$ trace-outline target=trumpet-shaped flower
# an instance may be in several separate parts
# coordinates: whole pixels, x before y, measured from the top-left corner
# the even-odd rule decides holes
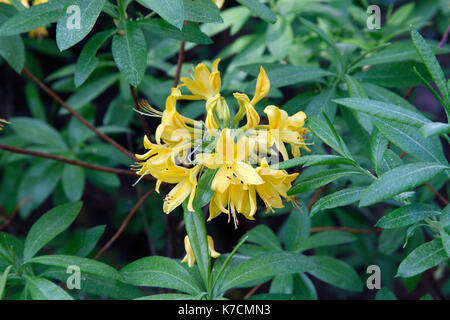
[[[182,98],[188,100],[207,100],[214,97],[220,93],[221,85],[220,73],[218,70],[218,65],[221,59],[216,59],[212,65],[211,71],[207,68],[205,64],[201,63],[196,66],[194,70],[194,80],[187,77],[181,77],[180,80],[183,83],[177,87],[185,87],[194,95],[183,95]]]
[[[190,241],[188,236],[185,236],[184,241],[185,248],[186,254],[184,258],[183,258],[181,262],[187,262],[189,267],[193,267],[196,261],[194,253],[191,246]],[[218,258],[221,254],[215,250],[214,247],[214,242],[211,236],[208,235],[207,238],[208,245],[210,256],[213,258]]]

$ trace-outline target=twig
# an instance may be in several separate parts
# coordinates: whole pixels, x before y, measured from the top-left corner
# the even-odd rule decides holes
[[[100,258],[109,248],[117,239],[122,233],[136,212],[151,195],[156,191],[152,189],[146,193],[136,204],[122,223],[120,227],[116,233],[113,236],[100,250],[94,258],[94,260],[96,260]]]
[[[447,204],[449,203],[447,199],[440,194],[437,190],[428,183],[426,181],[425,185],[440,199],[445,205],[449,205]]]
[[[244,300],[249,298],[250,297],[260,288],[262,284],[259,284],[255,286],[244,296]]]
[[[352,228],[344,227],[317,227],[315,228],[311,228],[310,231],[312,232],[331,231],[342,231],[352,233],[364,234],[368,234],[377,233],[382,231],[382,229],[378,228],[373,229],[369,230],[356,229]]]
[[[130,170],[126,170],[106,167],[76,160],[62,157],[60,156],[44,153],[36,151],[28,150],[16,147],[0,144],[0,149],[2,149],[11,152],[49,159],[62,162],[73,165],[78,166],[93,170],[111,173],[130,176],[137,177],[139,176],[136,173]],[[154,178],[150,176],[145,176],[143,179],[150,181],[154,181]]]
[[[145,118],[142,114],[138,113],[138,115],[143,126],[146,135],[150,140],[151,134],[150,128]],[[135,106],[138,111],[141,111],[137,97],[136,96],[135,89],[131,84],[129,85],[132,98],[134,102]]]
[[[180,43],[180,47],[178,57],[177,67],[176,72],[174,79],[173,87],[176,87],[178,84],[180,76],[182,65],[184,59],[185,43],[186,42],[182,41]]]
[[[450,25],[446,30],[441,40],[438,45],[439,47],[443,47],[444,45],[447,41],[448,36],[450,32]]]
[[[325,186],[320,187],[313,196],[310,201],[308,205],[308,211],[310,211],[312,207],[322,193],[325,189],[327,185],[323,185]]]
[[[4,224],[0,226],[0,230],[2,230],[8,227],[15,217],[22,206],[26,204],[27,202],[31,200],[31,196],[28,197],[24,199],[15,207],[10,216],[9,216]]]
[[[404,98],[405,100],[409,100],[409,99],[411,95],[414,91],[416,87],[417,86],[412,86],[412,88],[411,86],[405,94]]]
[[[134,155],[115,141],[109,137],[98,130],[95,126],[90,123],[66,103],[54,92],[49,88],[42,82],[31,73],[27,68],[23,68],[22,72],[27,76],[45,92],[54,100],[58,103],[82,123],[96,134],[105,141],[107,142],[120,151],[125,154],[132,159],[136,161],[138,159]]]

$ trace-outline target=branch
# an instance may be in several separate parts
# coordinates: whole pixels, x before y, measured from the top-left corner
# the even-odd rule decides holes
[[[130,221],[131,219],[137,211],[143,204],[147,198],[151,196],[154,192],[156,190],[152,189],[146,193],[136,204],[128,215],[122,223],[119,229],[118,230],[113,236],[100,250],[94,258],[94,260],[96,260],[100,258],[109,248],[117,239],[122,233]]]
[[[317,227],[315,228],[311,228],[310,231],[312,232],[331,231],[342,231],[351,233],[364,234],[368,234],[377,233],[382,231],[382,229],[378,228],[377,228],[371,230],[367,230],[357,229],[345,227]]]
[[[438,45],[439,47],[443,47],[447,40],[448,36],[450,32],[450,25],[446,30],[441,40]]]
[[[183,41],[180,42],[180,47],[178,57],[177,67],[176,72],[174,79],[174,82],[173,87],[177,87],[179,81],[182,65],[184,58],[185,42]]]
[[[92,164],[55,155],[29,150],[24,149],[0,144],[0,149],[2,149],[11,152],[33,156],[43,158],[54,160],[77,166],[80,166],[88,169],[105,172],[116,174],[131,176],[136,177],[140,177],[136,173],[130,170],[116,169]],[[143,179],[150,181],[155,181],[151,176],[145,176]]]
[[[310,201],[308,205],[308,211],[310,211],[312,207],[317,200],[321,194],[325,189],[327,186],[328,185],[323,185],[325,186],[320,187],[313,196]]]
[[[95,133],[102,139],[107,142],[120,151],[135,161],[137,161],[137,159],[133,154],[109,137],[98,130],[95,126],[90,123],[78,113],[63,101],[60,97],[37,78],[26,68],[23,68],[22,72],[27,76],[45,92],[54,100],[67,110],[70,113],[87,127]]]
[[[150,140],[151,135],[151,131],[149,126],[145,118],[142,114],[138,113],[138,115],[143,126],[146,135]],[[136,96],[135,89],[131,84],[129,85],[132,98],[134,102],[135,106],[138,111],[141,111],[137,97]]]
[[[0,230],[2,230],[8,227],[15,217],[22,206],[26,204],[27,202],[31,200],[31,195],[23,200],[15,207],[13,211],[9,217],[7,217],[6,221],[4,224],[0,225]]]

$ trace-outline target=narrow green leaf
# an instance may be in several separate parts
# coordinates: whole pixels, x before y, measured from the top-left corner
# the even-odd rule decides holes
[[[191,295],[185,294],[156,294],[154,295],[153,295],[142,297],[135,299],[136,300],[198,300],[197,298]]]
[[[352,267],[345,263],[339,260],[330,257],[322,256],[313,256],[309,259],[317,266],[308,272],[308,273],[321,280],[336,287],[352,291],[360,292],[363,290],[362,283],[359,277]]]
[[[80,14],[79,19],[79,25],[73,25],[72,17],[74,14],[74,10],[68,10],[72,7],[69,6],[65,12],[59,17],[56,28],[56,43],[61,51],[68,49],[82,40],[92,29],[102,10],[106,0],[74,0],[69,2],[71,6],[77,6]]]
[[[450,205],[447,205],[442,212],[439,223],[439,228],[442,241],[444,248],[446,251],[448,257],[450,257]]]
[[[414,276],[423,272],[439,264],[448,258],[445,250],[442,244],[441,239],[435,239],[431,241],[421,245],[415,249],[402,261],[400,265],[396,276],[405,278]]]
[[[57,130],[50,126],[46,123],[40,120],[27,117],[18,117],[16,118],[11,118],[10,121],[11,122],[10,126],[15,132],[18,136],[24,140],[35,144],[55,147],[61,150],[67,150],[67,146],[60,134]]]
[[[266,36],[267,44],[269,51],[276,60],[281,61],[285,58],[287,54],[294,37],[290,22],[284,18],[280,18],[276,23],[268,26]]]
[[[184,0],[184,10],[185,20],[190,21],[206,23],[224,23],[220,15],[220,10],[215,3],[210,0]]]
[[[438,135],[446,135],[450,134],[450,125],[445,123],[437,122],[433,122],[423,125],[419,130],[419,132],[426,138]]]
[[[410,190],[428,181],[441,172],[450,168],[441,164],[433,163],[419,162],[405,165],[396,168],[383,174],[380,178],[371,184],[360,200],[360,206],[362,207],[372,205],[376,203],[390,198],[405,191]]]
[[[206,228],[204,219],[203,214],[201,210],[197,210],[194,212],[188,211],[186,202],[183,203],[184,215],[185,226],[190,242],[193,251],[199,268],[200,273],[204,282],[205,286],[207,286],[209,279],[211,261],[207,238]]]
[[[114,29],[99,32],[91,37],[83,48],[77,61],[74,77],[74,81],[77,88],[84,83],[99,64],[99,60],[96,58],[96,54],[100,47],[117,31]]]
[[[11,36],[0,36],[0,56],[7,61],[10,66],[18,73],[21,74],[25,61],[25,48],[21,37],[17,35]]]
[[[54,208],[46,213],[37,220],[31,228],[25,240],[24,253],[24,261],[31,259],[41,248],[72,224],[82,207],[82,202],[76,202],[74,203],[65,204]]]
[[[67,270],[69,266],[74,265],[79,266],[81,274],[85,274],[84,273],[111,279],[122,280],[122,278],[119,272],[110,266],[100,262],[94,260],[81,257],[64,255],[48,255],[42,256],[35,257],[27,261],[27,263],[41,264],[61,268]]]
[[[193,202],[193,207],[196,209],[200,209],[207,205],[210,201],[214,195],[215,191],[211,190],[211,185],[217,171],[217,169],[207,169],[203,173],[200,178],[197,187],[195,195]]]
[[[80,200],[84,190],[85,180],[85,170],[81,167],[70,165],[65,165],[62,176],[62,186],[65,194],[69,200],[73,202]]]
[[[147,31],[160,36],[172,38],[177,40],[191,42],[201,44],[211,44],[212,40],[208,36],[202,32],[196,24],[190,23],[184,24],[182,30],[179,30],[161,19],[151,18],[153,19],[146,19],[140,20],[136,22],[141,27]]]
[[[350,187],[333,193],[328,195],[321,198],[315,203],[311,209],[311,217],[322,210],[335,208],[338,207],[345,206],[358,201],[367,188],[363,187]]]
[[[56,253],[61,254],[75,256],[83,257],[87,257],[92,251],[103,234],[105,230],[105,225],[101,225],[99,226],[93,227],[76,235],[64,244],[64,246]]]
[[[271,23],[275,23],[277,21],[277,17],[268,7],[263,4],[258,0],[237,0],[237,2],[238,2],[249,9],[251,13],[261,18],[267,22]]]
[[[68,293],[52,282],[46,279],[38,277],[30,277],[26,276],[26,282],[30,293],[33,300],[74,300]]]
[[[343,164],[351,165],[355,166],[357,164],[352,160],[340,156],[334,155],[308,155],[297,158],[293,158],[279,163],[272,164],[271,167],[275,169],[288,169],[300,166],[308,167],[311,166],[320,165]]]
[[[184,4],[183,0],[137,0],[140,4],[154,11],[166,21],[181,30],[182,29],[185,18],[184,8]]]
[[[440,214],[440,210],[435,205],[415,203],[413,204],[407,205],[397,209],[384,216],[377,222],[376,226],[381,228],[388,229],[398,228],[408,226],[425,219],[430,217],[435,216]]]
[[[227,273],[223,280],[223,287],[220,287],[223,291],[251,281],[272,277],[278,274],[289,274],[308,271],[312,270],[316,264],[310,263],[310,258],[300,254],[288,252],[270,252],[258,255],[243,262],[234,269]]]
[[[177,261],[165,257],[153,256],[151,257],[143,258],[133,262],[124,267],[120,272],[127,283],[139,286],[146,286],[168,288],[177,290],[195,295],[197,295],[202,292],[201,287],[188,271]]]
[[[114,35],[112,43],[112,52],[114,60],[126,81],[135,87],[137,87],[143,78],[145,72],[147,60],[147,53],[146,40],[144,34],[137,24],[128,20],[127,20],[122,23],[124,35]]]
[[[320,232],[315,234],[310,237],[294,250],[299,251],[303,251],[308,250],[313,248],[317,248],[327,246],[335,246],[348,243],[355,241],[357,237],[347,232],[337,231],[326,231]]]
[[[429,72],[440,92],[444,100],[448,103],[450,102],[449,97],[449,91],[447,87],[446,82],[445,76],[438,62],[431,49],[423,38],[415,29],[411,28],[411,37],[415,47],[418,53]]]
[[[289,190],[288,195],[293,195],[315,189],[319,187],[327,184],[337,179],[350,176],[350,175],[361,174],[361,172],[350,169],[339,168],[335,169],[330,169],[322,171],[302,179]]]
[[[359,111],[384,119],[402,123],[407,124],[413,126],[419,127],[431,122],[429,119],[423,116],[419,113],[416,113],[395,105],[369,99],[353,98],[334,99],[335,103],[345,106],[353,110]]]
[[[6,283],[8,278],[9,273],[12,267],[11,265],[9,266],[8,266],[0,277],[0,300],[2,300],[5,292]]]
[[[310,234],[311,222],[310,218],[307,212],[306,206],[302,211],[298,212],[295,210],[290,213],[285,225],[284,238],[285,248],[291,251],[295,251],[297,247],[307,240]],[[303,207],[303,204],[300,205]]]
[[[245,234],[248,236],[247,242],[252,242],[258,244],[264,248],[273,251],[277,251],[282,250],[281,246],[276,236],[271,229],[264,225],[259,225],[254,228]]]
[[[382,160],[388,145],[388,142],[377,128],[372,133],[370,147],[370,159],[374,170],[379,176]]]

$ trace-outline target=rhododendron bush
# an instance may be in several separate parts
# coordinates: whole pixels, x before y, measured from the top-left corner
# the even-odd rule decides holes
[[[450,9],[447,1],[267,0],[0,0],[0,179],[0,299],[13,300],[121,299],[189,300],[441,299],[450,297],[449,259],[450,255],[449,156],[450,110],[449,53]]]

